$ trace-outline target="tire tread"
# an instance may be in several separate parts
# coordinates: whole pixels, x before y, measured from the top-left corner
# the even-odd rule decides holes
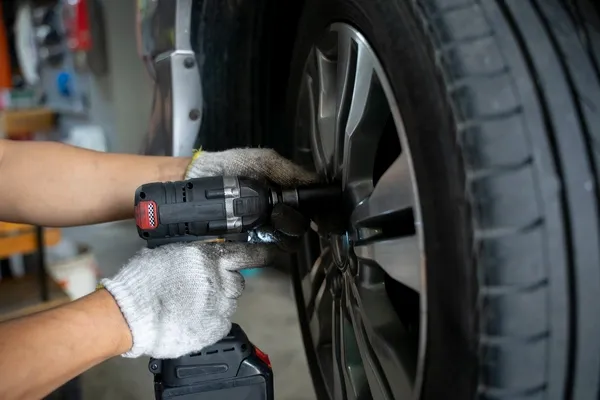
[[[511,317],[494,325],[497,332],[492,332],[484,317],[489,298],[522,298],[517,303],[535,302],[539,313],[549,314],[547,298],[550,294],[550,278],[540,266],[532,269],[532,277],[526,277],[526,272],[521,273],[519,282],[497,282],[484,275],[491,260],[485,257],[485,250],[513,237],[546,237],[546,228],[539,199],[544,199],[545,189],[542,179],[536,170],[537,154],[528,135],[525,111],[515,87],[513,72],[497,44],[493,24],[487,20],[481,3],[492,2],[505,6],[511,0],[467,0],[448,2],[441,0],[412,1],[424,27],[433,37],[434,54],[455,115],[458,132],[458,142],[462,147],[465,160],[467,191],[471,192],[484,179],[488,185],[476,195],[469,194],[473,218],[476,263],[479,267],[480,293],[480,362],[482,366],[492,362],[489,347],[495,347],[493,355],[504,352],[505,358],[509,353],[514,364],[532,366],[539,349],[525,344],[539,343],[550,344],[551,328],[549,318],[531,318],[531,307],[515,307],[512,301],[496,304],[495,315],[507,315]],[[600,118],[600,35],[583,20],[579,1],[561,0],[561,10],[551,10],[556,3],[552,0],[542,4],[536,0],[520,0],[535,10],[542,21],[555,53],[564,56],[564,49],[556,31],[561,24],[551,24],[544,14],[552,11],[569,13],[571,24],[581,27],[578,37],[588,66],[594,71],[595,82],[577,86],[585,74],[580,74],[578,82],[573,76],[569,59],[565,57],[562,74],[569,86],[573,103],[577,111],[577,121],[586,140],[595,190],[600,186],[597,172],[600,165],[600,121],[591,126],[588,118]],[[503,365],[499,363],[495,374],[480,374],[479,397],[489,399],[540,398],[546,395],[549,379],[546,375],[538,385],[525,387],[519,378],[502,369]],[[515,213],[505,207],[500,212],[490,211],[490,203],[502,203],[502,200],[484,198],[487,207],[478,208],[483,194],[511,192],[516,188],[522,192],[521,198],[513,197],[505,204],[528,204],[528,210]],[[491,140],[508,145],[519,143],[518,157],[496,156],[484,149]],[[518,267],[521,256],[504,255],[502,261],[495,268],[511,269]],[[533,333],[525,336],[515,333],[508,323],[509,319],[524,322]],[[530,252],[545,253],[544,239],[531,241]],[[514,129],[508,132],[490,125],[495,123],[500,127],[510,120]],[[531,181],[531,185],[519,187],[519,175]],[[547,127],[551,136],[556,136],[558,127],[551,124]],[[507,226],[501,215],[510,216],[512,226]],[[503,87],[505,92],[491,89],[494,81],[498,81],[497,87]],[[461,12],[461,20],[469,23],[458,23],[453,19]],[[477,55],[486,53],[485,62]],[[512,346],[519,343],[519,353]],[[546,359],[537,366],[544,368]],[[536,264],[544,261],[536,258]],[[473,26],[479,29],[473,33]]]

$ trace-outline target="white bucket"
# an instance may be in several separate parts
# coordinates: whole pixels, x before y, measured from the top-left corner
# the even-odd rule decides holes
[[[88,247],[84,245],[78,245],[78,255],[47,264],[47,268],[50,275],[63,289],[72,300],[77,299],[93,292],[96,288],[99,274],[95,257]]]
[[[107,141],[105,133],[101,126],[88,124],[80,124],[72,127],[69,132],[67,138],[63,142],[70,145],[96,151],[103,152],[107,152]]]

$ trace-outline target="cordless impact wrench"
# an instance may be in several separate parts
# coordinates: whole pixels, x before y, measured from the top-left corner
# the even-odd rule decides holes
[[[207,238],[240,239],[248,232],[268,223],[274,206],[281,203],[292,207],[309,216],[328,211],[341,204],[341,190],[339,185],[313,185],[289,188],[266,185],[256,180],[243,177],[226,176],[193,179],[185,181],[144,184],[135,192],[135,215],[138,232],[150,248],[170,243],[202,240]],[[198,353],[167,360],[150,359],[149,368],[154,375],[155,399],[174,398],[178,400],[223,399],[273,400],[273,375],[268,357],[252,344],[240,326],[234,323],[228,336]]]

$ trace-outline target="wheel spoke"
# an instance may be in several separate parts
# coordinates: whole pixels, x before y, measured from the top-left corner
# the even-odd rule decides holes
[[[315,166],[317,170],[325,173],[329,177],[332,168],[335,136],[336,85],[336,63],[325,56],[316,46],[311,51],[304,77],[305,88],[310,104],[310,141],[314,156]]]
[[[329,248],[326,248],[314,264],[312,268],[302,281],[302,289],[309,322],[309,326],[315,348],[325,346],[331,344],[331,307],[332,299],[330,289],[330,281],[327,277],[327,273],[334,267]]]
[[[410,211],[414,205],[415,199],[415,195],[408,158],[405,152],[399,156],[382,176],[376,185],[371,195],[356,207],[351,216],[351,223],[356,227],[377,227],[382,221],[387,219],[392,215],[397,215],[406,211]]]
[[[393,279],[409,287],[418,292],[421,292],[421,278],[422,268],[421,263],[422,255],[417,234],[410,236],[376,241],[355,246],[354,250],[356,255],[360,262],[368,264],[374,267],[380,267]]]
[[[332,317],[331,310],[332,298],[329,286],[329,282],[326,278],[322,283],[317,292],[315,300],[314,307],[309,324],[314,346],[317,348],[329,345],[332,339],[331,335],[332,329]]]
[[[317,118],[318,99],[314,90],[314,79],[308,71],[303,75],[303,89],[306,94],[308,102],[309,119],[310,127],[309,126],[311,148],[313,152],[313,159],[315,164],[315,168],[319,171],[324,171],[326,168],[326,160],[321,143],[319,130],[319,126]]]
[[[318,80],[318,89],[319,97],[317,118],[319,126],[320,138],[321,147],[326,161],[326,167],[325,171],[331,179],[335,139],[335,123],[336,101],[336,63],[328,58],[320,51],[315,50],[316,60],[319,79]]]
[[[344,189],[350,183],[361,184],[367,186],[371,183],[373,167],[371,160],[375,155],[380,137],[390,115],[386,97],[375,73],[374,62],[370,51],[364,43],[351,35],[346,30],[338,31],[337,92],[337,105],[335,131],[334,162],[334,172],[337,177],[341,178]]]
[[[413,390],[417,352],[417,340],[412,333],[408,332],[399,321],[387,295],[383,284],[367,287],[357,286],[351,275],[346,275],[345,283],[346,301],[349,314],[373,399],[409,398]]]
[[[343,351],[341,356],[343,361],[345,382],[346,382],[346,394],[349,399],[364,400],[368,400],[372,399],[368,383],[358,347],[351,323],[348,318],[347,313],[343,313],[343,317],[341,320],[341,339]],[[345,303],[345,299],[340,300]],[[343,306],[345,311],[347,307]]]
[[[308,273],[302,278],[302,289],[306,308],[308,312],[310,316],[313,311],[317,294],[325,279],[326,271],[332,261],[331,255],[329,247],[326,247],[317,259]]]
[[[332,307],[332,346],[333,368],[333,400],[344,400],[348,398],[347,393],[347,389],[345,361],[343,356],[344,352],[343,345],[344,341],[343,334],[343,319],[341,302],[341,298],[337,296],[333,298]]]
[[[337,89],[335,138],[334,157],[334,171],[336,175],[340,173],[342,167],[344,147],[345,127],[352,98],[353,87],[356,74],[356,53],[351,36],[345,30],[338,32],[338,61],[337,72],[338,76]]]

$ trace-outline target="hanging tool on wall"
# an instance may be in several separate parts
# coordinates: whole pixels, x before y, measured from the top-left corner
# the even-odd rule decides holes
[[[0,110],[5,108],[9,91],[12,86],[12,78],[10,54],[8,43],[7,33],[4,22],[4,17],[2,9],[2,4],[0,1]]]
[[[63,17],[63,22],[66,28],[67,34],[67,46],[74,55],[80,69],[89,68],[95,75],[103,75],[107,73],[108,69],[108,59],[106,49],[105,26],[105,22],[102,2],[98,0],[70,0],[64,4]]]

